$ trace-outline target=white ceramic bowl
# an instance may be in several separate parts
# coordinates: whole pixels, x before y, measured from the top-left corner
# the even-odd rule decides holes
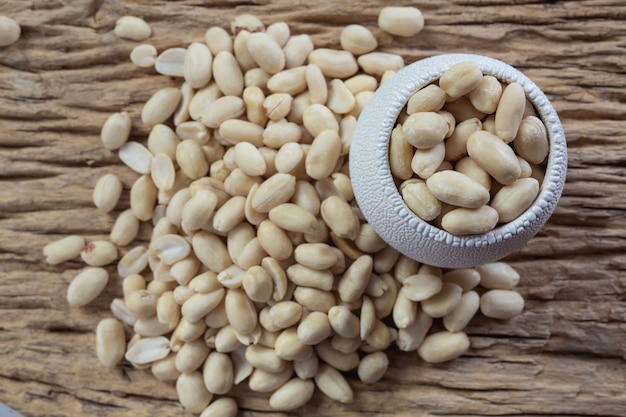
[[[530,79],[514,68],[501,61],[483,56],[467,54],[447,54],[424,59],[407,66],[381,85],[361,113],[354,133],[350,151],[350,174],[357,202],[364,216],[379,235],[389,244],[400,252],[423,263],[446,268],[456,268],[474,266],[498,260],[519,249],[537,233],[553,212],[561,195],[565,180],[567,165],[567,153],[565,136],[556,111],[544,94]],[[438,79],[445,70],[458,62],[472,61],[479,65],[484,74],[492,75],[506,83],[517,82],[522,86],[547,129],[550,147],[545,177],[536,199],[530,207],[516,219],[508,223],[500,224],[493,230],[483,234],[462,236],[453,235],[419,218],[407,207],[394,182],[390,169],[388,155],[389,137],[399,115],[413,93]]]

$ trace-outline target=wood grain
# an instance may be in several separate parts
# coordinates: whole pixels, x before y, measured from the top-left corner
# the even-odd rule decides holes
[[[142,103],[157,89],[177,82],[132,65],[127,58],[135,43],[117,39],[113,33],[115,19],[126,14],[143,16],[155,31],[150,41],[160,50],[201,39],[210,25],[225,26],[238,13],[251,12],[267,23],[285,20],[294,32],[311,34],[317,46],[337,47],[340,28],[349,23],[362,23],[373,29],[382,50],[403,54],[407,62],[443,52],[473,52],[499,58],[528,74],[546,93],[560,114],[569,144],[568,181],[559,207],[542,232],[510,259],[523,276],[520,289],[528,303],[523,315],[505,323],[477,317],[469,329],[473,347],[469,354],[453,362],[435,366],[420,362],[416,355],[391,350],[391,367],[383,381],[370,386],[361,384],[353,373],[349,377],[356,394],[354,404],[342,405],[317,394],[309,405],[293,413],[270,412],[266,396],[238,387],[234,393],[244,416],[328,415],[341,416],[382,415],[626,416],[626,215],[626,5],[621,0],[537,1],[474,0],[401,2],[418,6],[425,15],[426,27],[416,38],[398,39],[376,29],[377,12],[385,3],[371,0],[319,1],[256,0],[232,1],[3,0],[0,4],[0,14],[11,16],[22,25],[22,39],[0,53],[0,400],[27,416],[108,416],[187,415],[178,404],[173,386],[155,380],[150,373],[123,366],[110,371],[97,364],[93,349],[93,333],[99,319],[108,316],[108,304],[120,291],[117,278],[89,308],[69,309],[64,298],[67,284],[81,265],[77,262],[47,267],[40,252],[44,244],[71,232],[91,238],[103,237],[111,226],[115,215],[100,215],[91,205],[91,190],[99,175],[115,171],[128,187],[136,177],[99,143],[99,128],[112,111],[127,110],[133,118],[133,138],[147,135],[138,118]]]

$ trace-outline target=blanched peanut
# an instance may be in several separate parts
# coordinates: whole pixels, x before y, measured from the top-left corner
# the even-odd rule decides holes
[[[338,79],[332,79],[328,85],[328,93],[326,105],[330,109],[337,114],[346,114],[351,112],[355,106],[356,102],[355,98],[342,81]]]
[[[481,234],[493,229],[498,222],[498,212],[489,206],[485,205],[481,207],[473,209],[467,208],[460,208],[454,209],[445,214],[441,220],[442,228],[453,234],[460,235]]]
[[[393,35],[408,37],[413,36],[420,32],[424,25],[424,20],[421,11],[414,7],[383,7],[379,13],[378,18],[378,26],[383,30]]]
[[[467,139],[475,132],[479,131],[481,128],[481,123],[479,119],[475,118],[470,118],[459,123],[452,134],[445,143],[445,159],[449,161],[455,161],[460,159],[467,154]]]
[[[314,179],[320,179],[328,177],[334,170],[340,155],[341,149],[341,141],[338,133],[334,130],[324,130],[317,135],[314,140],[309,151],[306,156],[305,163],[305,167],[307,174]]]
[[[357,60],[358,63],[365,73],[376,76],[381,76],[388,71],[397,71],[405,66],[402,56],[396,54],[381,52],[371,52],[366,54],[359,56]]]
[[[330,336],[332,331],[328,317],[325,313],[317,311],[311,312],[303,318],[297,328],[297,337],[299,341],[307,345],[315,345],[319,343]]]
[[[261,32],[257,32],[249,35],[247,42],[247,47],[248,51],[254,60],[262,69],[270,74],[276,73],[282,70],[285,65],[285,57],[280,45],[268,34]]]
[[[94,267],[89,267],[84,269],[74,277],[67,289],[67,296],[68,304],[72,306],[85,306],[95,299],[105,288],[109,278],[108,272],[104,268]]]
[[[480,310],[487,317],[505,320],[511,319],[522,312],[524,307],[524,298],[518,293],[516,291],[495,289],[488,291],[481,296],[480,301]]]
[[[495,123],[496,135],[506,143],[511,142],[516,136],[522,119],[524,115],[524,111],[526,103],[526,98],[524,90],[520,84],[513,82],[506,87],[502,93],[495,115]]]
[[[505,143],[497,136],[485,131],[477,131],[470,136],[467,140],[467,150],[470,157],[499,182],[504,185],[510,184],[520,177],[521,173],[521,168],[513,149]]]
[[[221,51],[213,58],[213,76],[217,85],[224,95],[241,96],[244,87],[243,74],[236,59],[233,54],[227,51]]]
[[[458,161],[455,165],[455,169],[459,172],[467,176],[473,180],[480,184],[488,190],[492,189],[491,188],[491,179],[490,175],[475,162],[472,158],[468,157],[464,157]]]
[[[343,49],[355,55],[361,55],[375,50],[378,45],[378,43],[376,39],[369,29],[361,25],[351,24],[343,28],[340,35],[340,43]]]
[[[75,258],[79,256],[85,245],[85,240],[83,237],[75,235],[70,235],[50,243],[45,246],[43,250],[43,254],[46,258],[46,262],[51,265],[56,265]]]
[[[419,272],[417,274],[408,276],[402,280],[402,286],[401,290],[408,299],[414,301],[422,301],[427,299],[438,293],[441,289],[443,285],[442,281],[440,277],[431,273]]]
[[[411,169],[417,176],[423,179],[427,179],[435,173],[444,160],[446,149],[444,142],[441,142],[430,148],[426,149],[417,149],[415,152],[411,161]]]
[[[311,379],[292,378],[273,393],[269,400],[270,407],[273,409],[283,411],[288,411],[296,409],[307,403],[311,398],[315,389],[315,385]]]
[[[457,98],[465,95],[476,88],[481,83],[483,76],[481,69],[473,62],[468,61],[455,64],[442,74],[439,80],[439,86],[445,91],[447,95],[453,98]]]
[[[480,285],[488,289],[497,289],[510,290],[514,288],[518,285],[520,279],[520,275],[515,269],[505,262],[494,262],[486,264],[477,267],[476,270],[480,275]]]
[[[407,105],[407,111],[409,115],[414,113],[423,112],[435,112],[441,109],[445,103],[446,93],[442,88],[434,84],[431,84],[419,90],[409,98]]]
[[[267,89],[273,93],[283,93],[295,96],[305,90],[307,86],[306,79],[306,66],[297,66],[299,67],[290,68],[279,72],[271,76],[267,82]]]
[[[326,364],[322,364],[314,378],[317,387],[325,394],[331,398],[345,404],[353,403],[353,393],[348,383],[341,373],[336,369]]]
[[[532,163],[539,164],[543,162],[547,156],[549,151],[549,146],[546,129],[544,125],[540,119],[534,116],[527,116],[522,120],[514,142],[515,149],[521,157]]]
[[[426,184],[431,193],[441,201],[456,206],[470,208],[477,208],[482,206],[488,202],[489,198],[489,194],[488,190],[478,183],[465,175],[459,172],[447,170],[436,173],[426,180]]]
[[[309,35],[305,34],[300,34],[291,36],[283,48],[283,50],[285,57],[285,68],[294,68],[303,65],[306,61],[309,54],[313,51],[314,47],[313,43]]]
[[[468,291],[462,295],[460,300],[455,309],[443,317],[443,323],[446,329],[451,332],[457,332],[465,328],[476,313],[478,311],[480,303],[480,296],[474,291]]]
[[[346,78],[355,74],[358,70],[358,66],[354,57],[350,52],[323,48],[318,48],[311,52],[308,57],[309,64],[315,64],[321,69],[325,76],[332,78]]]
[[[415,181],[408,183],[401,188],[402,197],[409,208],[422,219],[428,221],[433,220],[439,216],[442,207],[441,203],[430,191],[425,182],[421,181]]]
[[[107,318],[100,321],[96,330],[96,353],[99,361],[106,367],[115,367],[124,357],[126,346],[126,342],[124,330],[122,323],[113,318]]]
[[[539,189],[539,183],[533,178],[520,178],[514,182],[501,188],[495,195],[490,204],[498,213],[499,217],[499,222],[508,222],[513,220],[523,213],[532,203],[537,196]]]
[[[359,220],[352,208],[348,203],[339,197],[335,196],[331,196],[322,202],[320,211],[322,217],[330,229],[340,238],[355,239],[358,234],[359,228]]]
[[[380,380],[388,370],[389,360],[387,356],[384,352],[380,351],[371,353],[363,357],[358,367],[358,376],[361,381],[367,384],[372,384]]]
[[[428,149],[443,141],[448,131],[448,125],[445,119],[440,115],[434,112],[418,112],[410,115],[406,120],[402,126],[402,130],[405,140],[416,148],[421,149]]]
[[[440,318],[445,316],[453,311],[461,300],[462,292],[462,288],[455,284],[448,282],[444,282],[440,291],[435,295],[427,299],[422,301],[421,306],[423,311],[430,316],[434,318]]]
[[[418,349],[418,353],[421,358],[427,362],[432,363],[439,363],[451,360],[457,358],[470,348],[470,341],[466,334],[462,332],[452,333],[445,331],[432,334],[426,337]]]
[[[447,272],[443,274],[442,279],[445,282],[450,282],[460,286],[464,291],[468,291],[473,289],[479,284],[481,280],[481,276],[477,270],[473,268],[463,268],[459,269],[454,269]]]
[[[502,93],[502,86],[498,79],[489,75],[487,75],[482,78],[480,82],[473,90],[469,92],[468,97],[473,106],[478,110],[486,114],[491,114],[495,112]]]

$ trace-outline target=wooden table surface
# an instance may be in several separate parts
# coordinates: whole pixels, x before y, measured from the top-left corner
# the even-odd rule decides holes
[[[99,319],[109,316],[108,305],[121,292],[119,279],[113,278],[102,296],[87,308],[69,308],[64,298],[68,283],[82,265],[78,262],[47,266],[40,251],[46,243],[71,232],[94,238],[106,236],[115,216],[99,214],[91,205],[91,190],[97,178],[105,172],[116,172],[128,187],[136,176],[99,142],[99,128],[110,113],[126,109],[133,118],[133,138],[147,135],[137,118],[142,104],[158,88],[178,82],[132,65],[127,58],[135,43],[118,39],[112,32],[116,18],[126,14],[142,16],[153,26],[151,42],[160,50],[201,39],[210,25],[226,26],[237,13],[256,13],[266,24],[285,20],[294,33],[309,33],[317,46],[337,47],[341,27],[353,23],[367,24],[378,37],[381,50],[402,54],[407,62],[449,51],[479,53],[501,59],[526,73],[546,92],[560,114],[569,144],[568,179],[560,205],[544,229],[527,246],[509,258],[523,275],[520,290],[527,302],[524,314],[506,323],[477,317],[469,329],[473,348],[466,356],[445,365],[426,365],[413,354],[390,350],[391,369],[382,381],[370,386],[359,383],[355,375],[348,376],[356,394],[354,404],[340,405],[316,393],[313,401],[301,410],[286,414],[269,411],[266,395],[249,392],[244,383],[234,391],[243,416],[320,415],[347,416],[373,415],[626,416],[626,115],[626,4],[621,0],[537,1],[469,0],[400,2],[420,7],[426,19],[425,29],[413,38],[393,38],[376,27],[377,13],[386,2],[369,0],[319,1],[258,0],[236,1],[1,0],[0,13],[21,22],[22,38],[16,45],[0,49],[0,399],[26,416],[187,416],[177,402],[173,387],[129,366],[107,370],[97,363],[94,352],[94,330]],[[149,238],[149,228],[144,228],[140,238]]]

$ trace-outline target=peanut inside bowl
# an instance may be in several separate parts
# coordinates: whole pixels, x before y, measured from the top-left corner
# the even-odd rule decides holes
[[[500,259],[521,247],[537,233],[554,211],[564,185],[567,163],[566,145],[563,130],[555,110],[541,90],[526,76],[514,68],[500,61],[482,56],[466,54],[449,54],[424,59],[406,67],[381,86],[364,109],[355,130],[350,155],[350,167],[355,197],[364,216],[380,236],[398,251],[421,262],[442,267],[463,267],[474,266]],[[427,172],[425,183],[398,178],[398,166],[390,166],[390,159],[403,153],[393,148],[394,136],[398,134],[397,126],[416,116],[407,114],[406,110],[412,106],[411,97],[422,95],[420,103],[427,101],[426,87],[447,81],[440,78],[450,68],[461,63],[475,64],[485,76],[497,79],[503,86],[503,96],[508,86],[513,85],[513,94],[523,93],[546,130],[548,142],[548,154],[543,164],[545,168],[543,179],[539,177],[537,194],[521,214],[514,211],[493,220],[493,209],[488,204],[494,195],[469,192],[472,201],[478,194],[477,201],[455,202],[466,210],[446,225],[439,212],[426,215],[417,209],[406,192],[402,193],[406,186],[424,188],[430,180],[429,190],[457,188],[448,194],[462,194],[475,185],[476,181],[464,183],[466,175],[443,167],[440,173]],[[514,138],[502,139],[482,128],[472,140],[474,149],[473,159],[486,159],[497,165],[508,158],[515,157],[514,148],[506,144]],[[436,141],[429,143],[430,135],[447,134],[447,132],[433,133],[441,123],[440,119],[426,120],[436,116],[445,121],[445,115],[422,114],[416,126],[431,127],[409,133],[414,141],[423,141],[423,149],[433,149]],[[520,177],[522,173],[504,169],[495,169],[489,174],[505,187]],[[462,85],[459,91],[453,94],[466,100]],[[510,205],[512,198],[500,198],[500,204]],[[447,147],[443,152],[454,152]],[[478,123],[489,123],[485,119]],[[477,226],[481,222],[490,224]],[[444,197],[444,203],[451,202]]]

